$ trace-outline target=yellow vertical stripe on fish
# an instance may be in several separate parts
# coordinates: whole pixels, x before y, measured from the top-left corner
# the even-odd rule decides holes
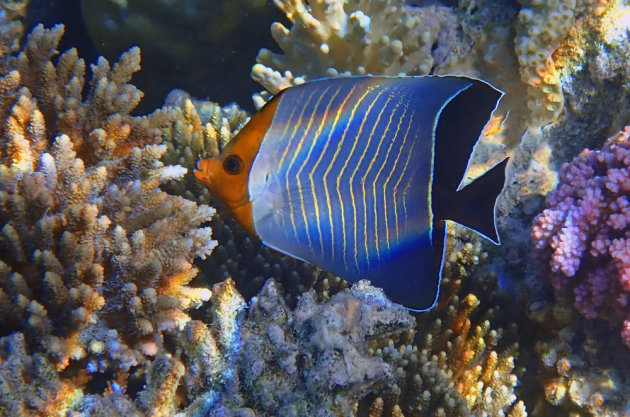
[[[363,152],[360,157],[358,162],[348,180],[353,212],[353,228],[354,232],[353,239],[353,256],[355,264],[358,270],[360,268],[358,260],[358,246],[357,211],[356,202],[352,184],[354,179],[371,141],[372,133],[368,138],[368,143],[364,145]],[[366,121],[370,115],[372,109],[381,95],[388,90],[381,89],[372,100],[365,113],[365,117],[361,122],[357,135],[357,139],[360,138]],[[359,140],[355,140],[350,151],[343,170],[338,174],[341,178],[345,169],[348,165],[349,160],[353,157]],[[381,109],[377,118],[377,122],[372,124],[372,130],[377,126],[385,106],[384,105]],[[364,194],[360,195],[364,199]],[[366,220],[364,219],[364,225]]]
[[[388,205],[386,199],[387,196],[386,191],[387,182],[385,182],[382,189],[383,203],[385,225],[387,250],[391,251],[388,216],[389,216],[387,207]],[[406,105],[397,124],[396,130],[389,144],[385,157],[385,162],[388,161],[390,153],[394,145],[397,141],[399,131],[408,109]],[[381,173],[387,164],[383,163],[380,168],[373,183],[373,193],[376,194],[375,188]],[[377,217],[377,201],[375,197],[374,202],[374,217]],[[390,118],[390,123],[393,116],[401,103],[398,103]],[[388,179],[391,178],[391,171],[388,177]],[[397,235],[396,239],[398,239]]]
[[[315,188],[314,183],[313,176],[323,159],[331,142],[332,135],[335,131],[341,115],[345,109],[347,101],[354,95],[357,85],[354,85],[351,90],[347,93],[345,98],[342,103],[338,106],[333,123],[330,128],[322,151],[314,164],[312,169],[309,174],[309,179],[312,190]],[[326,204],[328,211],[328,216],[330,225],[331,241],[331,258],[335,260],[335,253],[334,249],[335,243],[335,238],[333,222],[333,213],[330,199],[330,195],[327,182],[324,179],[323,183],[326,200]],[[318,231],[321,237],[322,233],[320,226],[319,210],[317,210],[317,215]],[[324,254],[324,242],[322,237],[320,244],[321,253]],[[317,207],[317,199],[315,204]]]
[[[318,138],[321,133],[329,114],[330,108],[334,100],[337,96],[341,88],[337,88],[335,92],[330,99],[327,104],[323,115],[318,115],[321,119],[320,123],[311,140],[311,145],[305,158],[304,158],[296,175],[300,200],[302,215],[306,226],[307,238],[310,246],[312,247],[311,239],[308,224],[309,223],[306,214],[306,208],[304,202],[304,198],[301,180],[301,175],[303,170],[308,163]],[[314,199],[314,207],[316,215],[316,224],[320,242],[323,242],[321,231],[319,209],[317,202],[317,191],[314,186],[310,190]],[[314,116],[319,105],[319,100],[313,112]],[[321,95],[323,97],[329,89],[328,89]]]
[[[368,117],[372,107],[381,95],[386,92],[390,93],[380,110],[377,116],[376,121],[372,123],[372,128],[368,137],[367,144],[365,144],[363,151],[353,172],[350,179],[350,183],[352,183],[365,157],[373,139],[375,130],[379,126],[382,115],[387,108],[387,105],[392,99],[391,91],[383,89],[372,102],[372,104],[366,113],[366,118]],[[360,183],[361,185],[361,194],[363,205],[363,223],[364,243],[366,254],[369,250],[368,246],[367,225],[368,221],[367,216],[367,206],[365,188],[365,179],[369,171],[369,167]],[[355,247],[354,256],[355,262],[358,266],[358,229],[356,226],[356,206],[355,208],[354,216],[355,220]],[[377,155],[372,155],[372,163],[377,157]],[[367,268],[369,268],[369,258],[368,256]],[[380,138],[379,144],[382,143],[382,138]],[[360,128],[363,128],[363,122]]]
[[[407,128],[403,137],[403,141],[401,145],[394,161],[394,166],[385,181],[384,186],[383,185],[385,191],[393,175],[396,170],[401,156],[406,144],[409,132],[411,127],[411,123],[407,123]],[[395,221],[394,220],[396,240],[400,240],[399,221],[397,199],[393,199],[393,209],[394,213]],[[395,195],[395,189],[398,187],[394,187],[391,195]],[[400,175],[399,180],[403,177]]]
[[[380,164],[380,168],[377,173],[375,178],[372,182],[372,194],[374,211],[373,212],[374,228],[375,232],[374,241],[378,261],[381,261],[378,227],[378,217],[376,207],[377,203],[376,188],[376,184],[380,173],[386,165],[388,152],[383,160],[379,158],[382,144],[385,142],[382,138],[378,143],[377,148],[364,175],[361,180],[364,196],[365,194],[365,182],[374,165],[377,160]],[[394,116],[402,101],[399,101],[391,112],[386,126],[383,133],[383,137],[387,137],[387,132],[388,132]],[[368,251],[367,220],[364,224],[365,246],[366,251]],[[396,133],[389,142],[389,150],[396,139]],[[387,232],[387,212],[385,208],[385,229]],[[367,208],[364,202],[364,218],[367,218]],[[389,248],[389,237],[387,233],[386,241]],[[370,136],[370,140],[374,133],[374,129]],[[391,99],[391,96],[384,107],[385,108],[387,104]],[[381,112],[378,119],[380,122]]]
[[[356,115],[356,111],[358,107],[366,97],[375,87],[371,88],[367,87],[363,95],[362,94],[352,108],[347,124],[336,150],[323,177],[325,183],[327,182],[327,178],[337,159],[348,132],[350,126]],[[340,209],[341,213],[340,217],[342,222],[342,243],[343,247],[342,251],[342,255],[345,267],[348,268],[347,259],[347,249],[345,219],[343,202],[340,190],[341,175],[337,175],[336,185],[336,189],[339,199]]]
[[[320,94],[312,112],[309,117],[307,125],[304,129],[302,135],[298,141],[298,144],[293,156],[286,169],[286,176],[285,181],[286,191],[288,195],[287,201],[289,202],[290,208],[290,216],[291,222],[296,238],[299,238],[295,219],[294,208],[292,204],[291,193],[291,188],[289,182],[289,174],[296,160],[300,154],[301,149],[305,139],[308,135],[310,129],[316,114],[316,109],[330,87],[328,87],[324,93]],[[310,236],[307,228],[306,230],[309,247],[312,247]],[[303,124],[302,117],[301,116],[296,127]],[[299,182],[298,184],[298,189],[301,193]],[[307,105],[303,107],[306,109]],[[281,160],[280,165],[283,164]],[[307,221],[305,217],[305,222]]]

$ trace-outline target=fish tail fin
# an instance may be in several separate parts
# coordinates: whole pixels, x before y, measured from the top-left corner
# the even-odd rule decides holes
[[[505,180],[505,168],[509,159],[510,158],[506,158],[500,162],[460,190],[454,193],[450,204],[446,205],[440,214],[443,218],[454,221],[478,232],[496,244],[500,244],[500,239],[497,230],[495,220],[495,210],[496,198],[502,190]]]

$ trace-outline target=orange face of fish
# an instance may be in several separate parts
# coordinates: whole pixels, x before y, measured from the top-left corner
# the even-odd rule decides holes
[[[249,176],[253,162],[259,150],[261,142],[270,124],[277,107],[279,93],[255,115],[250,120],[222,151],[219,156],[212,158],[198,161],[197,168],[194,172],[195,177],[201,181],[217,196],[224,202],[231,213],[240,224],[251,233],[255,234],[248,188]]]

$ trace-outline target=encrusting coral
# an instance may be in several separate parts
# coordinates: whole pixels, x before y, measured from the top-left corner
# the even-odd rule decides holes
[[[553,0],[549,1],[525,0],[520,0],[521,8],[518,15],[518,22],[516,26],[515,49],[518,59],[521,79],[528,87],[528,95],[527,104],[532,111],[529,122],[537,126],[556,120],[562,110],[564,101],[560,79],[560,73],[556,67],[553,55],[561,46],[562,42],[576,22],[576,18],[587,11],[593,14],[601,14],[605,9],[607,1],[595,0]]]
[[[539,324],[551,331],[552,336],[535,342],[534,348],[540,364],[537,377],[543,389],[543,394],[534,407],[536,415],[567,415],[571,412],[581,415],[608,416],[626,416],[628,411],[630,390],[626,382],[628,378],[628,368],[620,365],[627,362],[628,348],[620,342],[617,337],[611,337],[609,327],[594,325],[579,316],[573,309],[569,297],[559,296],[552,310]]]
[[[183,327],[190,317],[184,311],[211,297],[208,289],[187,286],[198,271],[192,265],[193,258],[208,256],[216,244],[208,227],[198,227],[212,218],[213,209],[160,191],[160,184],[183,175],[186,169],[175,166],[165,166],[157,161],[167,149],[160,143],[162,129],[174,116],[171,110],[163,109],[142,117],[129,115],[143,95],[128,81],[139,68],[139,49],[131,48],[112,68],[104,58],[91,67],[92,77],[85,89],[85,65],[72,48],[53,61],[63,26],[46,30],[39,26],[33,30],[20,54],[2,56],[0,123],[0,319],[3,337],[13,332],[23,333],[30,354],[42,354],[58,369],[73,375],[83,368],[96,375],[128,369],[142,364],[161,349],[164,333]]]
[[[187,342],[183,352],[197,364],[184,378],[197,385],[196,378],[204,381],[200,391],[191,396],[194,401],[183,413],[188,416],[215,415],[280,416],[354,416],[358,401],[368,393],[387,385],[393,377],[393,368],[375,354],[370,347],[391,339],[403,341],[416,322],[404,307],[391,303],[381,291],[361,282],[321,303],[316,301],[316,293],[312,290],[301,296],[295,309],[289,308],[284,301],[282,292],[274,280],[268,280],[262,290],[251,301],[247,311],[243,310],[244,302],[229,281],[213,288],[213,298],[219,307],[214,310],[215,321],[209,326],[193,321],[188,323],[186,330]]]

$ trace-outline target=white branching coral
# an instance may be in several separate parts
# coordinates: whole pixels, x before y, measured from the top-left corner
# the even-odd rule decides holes
[[[167,193],[159,188],[163,183],[183,177],[187,169],[177,166],[164,166],[159,160],[168,148],[160,144],[162,129],[175,117],[172,109],[164,108],[144,117],[130,116],[143,94],[128,82],[140,66],[139,49],[131,48],[112,67],[102,58],[91,67],[92,77],[85,90],[85,65],[73,48],[53,61],[63,29],[61,25],[45,31],[40,25],[30,34],[22,53],[0,57],[5,69],[0,79],[0,320],[3,336],[13,332],[23,332],[30,350],[46,355],[58,369],[66,369],[71,361],[84,361],[90,373],[127,369],[156,354],[162,345],[164,333],[183,328],[189,319],[185,311],[210,298],[210,289],[188,286],[197,273],[191,261],[209,255],[216,245],[209,227],[202,227],[214,215],[214,209]]]
[[[284,53],[276,54],[266,49],[261,49],[251,76],[273,94],[292,85],[300,84],[309,79],[342,74],[427,74],[440,65],[444,65],[466,50],[457,35],[455,16],[448,7],[436,6],[414,9],[405,6],[403,0],[314,0],[307,3],[303,0],[275,0],[275,3],[293,24],[290,29],[277,22],[271,26],[272,35]]]

